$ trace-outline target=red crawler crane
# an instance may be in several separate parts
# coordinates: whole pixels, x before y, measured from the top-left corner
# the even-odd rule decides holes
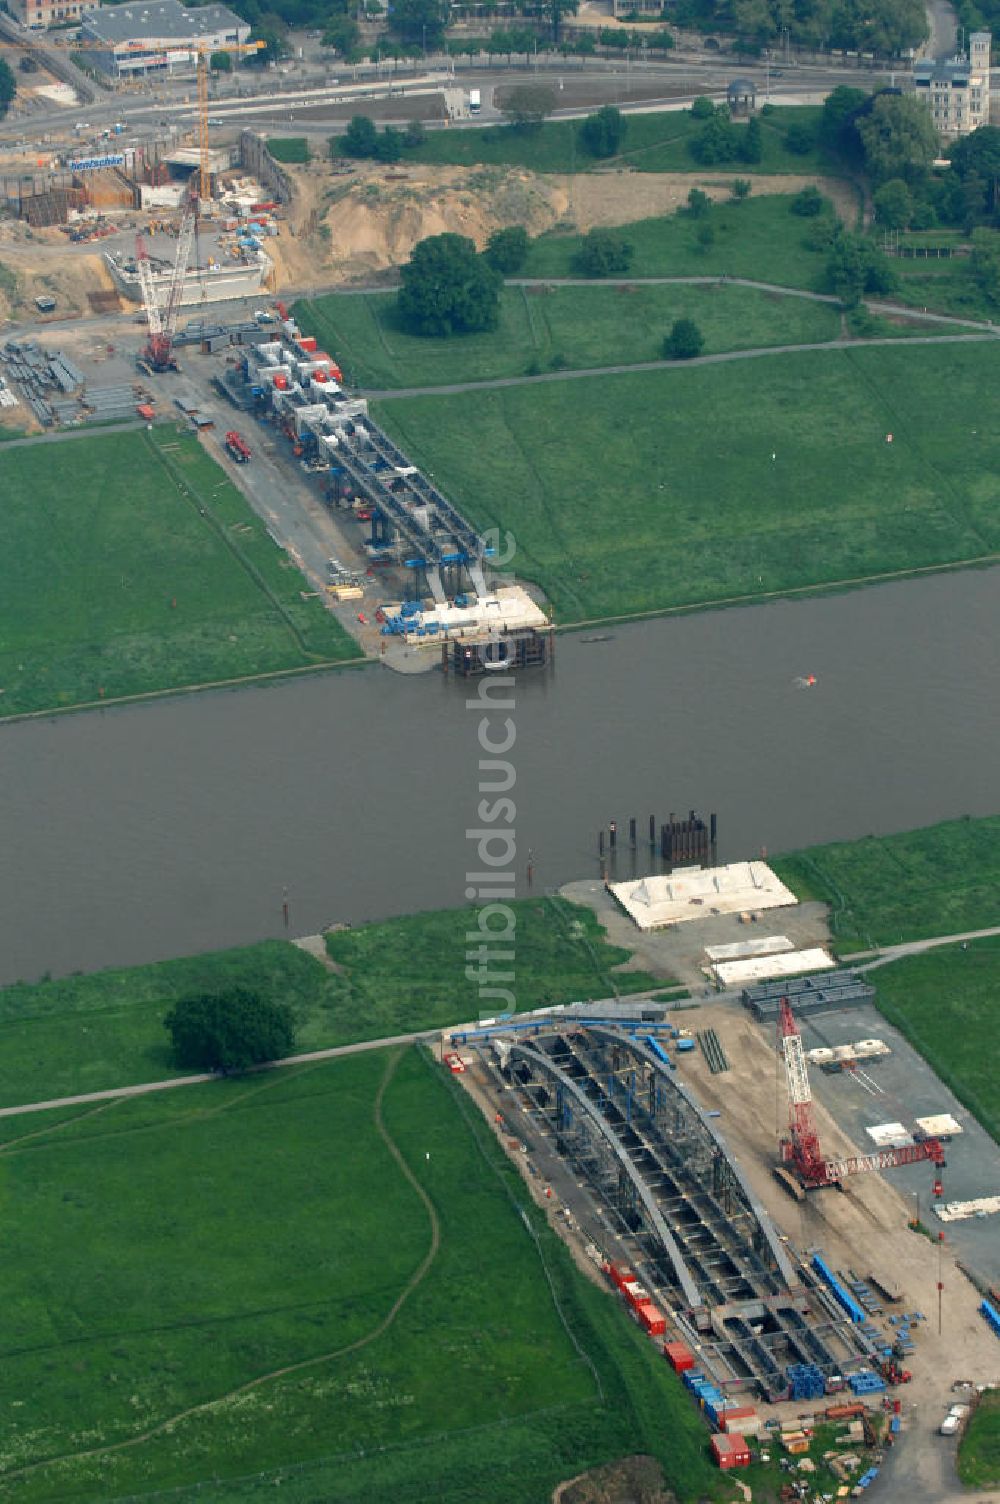
[[[160,373],[177,368],[172,346],[186,273],[197,230],[197,200],[191,200],[186,207],[179,231],[176,255],[167,290],[165,304],[161,310],[154,284],[149,252],[141,235],[136,236],[136,262],[150,337],[142,356],[153,372]]]
[[[783,1055],[789,1098],[789,1136],[780,1143],[782,1163],[790,1168],[805,1190],[837,1185],[845,1177],[870,1171],[882,1170],[928,1159],[939,1167],[945,1164],[943,1147],[937,1139],[929,1138],[909,1146],[882,1150],[873,1154],[829,1160],[823,1156],[814,1115],[811,1091],[800,1032],[787,998],[782,998],[779,1005],[778,1026],[779,1043]],[[939,1194],[940,1181],[935,1181],[935,1193]]]

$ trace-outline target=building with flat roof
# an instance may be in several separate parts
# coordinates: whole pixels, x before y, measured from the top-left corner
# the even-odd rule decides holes
[[[27,29],[45,29],[51,25],[81,21],[86,14],[99,8],[100,0],[8,0],[11,12]]]
[[[215,4],[187,8],[177,0],[155,0],[148,4],[137,3],[117,5],[86,15],[80,29],[81,40],[91,44],[90,55],[98,67],[117,76],[129,77],[189,71],[196,65],[198,50],[213,51],[248,40],[251,27],[225,6]]]
[[[941,60],[927,60],[916,62],[913,69],[914,86],[917,97],[925,100],[935,128],[943,139],[955,140],[990,122],[990,85],[991,33],[982,31],[970,34],[968,55]]]

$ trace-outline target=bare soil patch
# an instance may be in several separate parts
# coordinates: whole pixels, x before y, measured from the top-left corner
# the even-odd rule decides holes
[[[638,1455],[591,1470],[559,1485],[552,1494],[552,1504],[676,1504],[676,1496],[665,1488],[660,1464],[654,1457]]]
[[[685,204],[691,187],[699,187],[715,200],[729,199],[734,174],[638,173],[625,169],[597,174],[536,174],[521,168],[358,164],[352,172],[335,172],[331,164],[317,162],[290,170],[297,189],[287,228],[267,248],[275,258],[277,286],[307,287],[319,283],[347,283],[379,275],[406,261],[418,240],[447,231],[468,236],[481,248],[496,229],[522,223],[533,236],[558,228],[583,231],[672,213]],[[830,197],[844,221],[853,224],[857,209],[851,186],[842,180],[817,176],[762,175],[753,179],[754,194],[793,193],[812,183]]]

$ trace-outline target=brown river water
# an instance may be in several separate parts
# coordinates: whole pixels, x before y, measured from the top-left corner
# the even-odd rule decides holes
[[[334,920],[357,921],[460,903],[477,858],[464,832],[479,825],[478,712],[466,709],[468,686],[437,674],[404,678],[377,666],[234,692],[214,693],[0,727],[0,916],[0,983],[185,954],[285,933],[282,910],[286,889],[291,934],[309,933]],[[530,847],[536,891],[597,872],[596,831],[603,822],[698,809],[718,811],[720,860],[747,856],[1000,810],[1000,569],[928,577],[848,594],[609,627],[609,642],[560,637],[554,669],[522,675],[513,692],[517,884],[523,895]],[[500,740],[505,711],[492,717],[490,736]]]

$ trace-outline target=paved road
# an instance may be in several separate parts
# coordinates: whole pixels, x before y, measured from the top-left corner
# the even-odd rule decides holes
[[[880,948],[874,958],[860,965],[855,965],[855,957],[848,957],[847,962],[853,970],[866,971],[885,965],[905,957],[922,953],[934,948],[983,938],[1000,936],[1000,925],[989,928],[908,942],[903,942],[896,945]],[[863,957],[874,954],[870,951],[860,953]]]

